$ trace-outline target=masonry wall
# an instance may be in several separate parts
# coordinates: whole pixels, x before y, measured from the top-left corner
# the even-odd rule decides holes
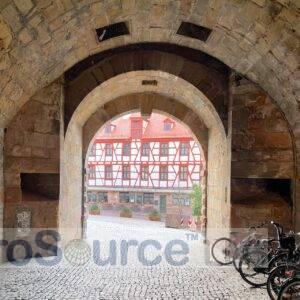
[[[233,227],[242,227],[268,220],[273,219],[283,224],[289,230],[292,225],[292,183],[294,176],[294,162],[292,138],[287,123],[278,107],[273,104],[270,98],[255,85],[247,80],[241,78],[237,80],[236,85],[233,90],[233,125],[232,148],[232,180],[231,184],[232,212],[231,214]]]
[[[3,220],[4,214],[3,216],[4,200],[4,180],[3,176],[1,176],[2,173],[3,175],[3,160],[4,140],[4,131],[1,129],[0,128],[0,239],[3,239]],[[2,247],[0,247],[0,262],[2,262],[4,252]]]
[[[59,150],[60,110],[59,103],[60,87],[58,83],[54,82],[34,95],[29,102],[24,105],[5,130],[4,143],[4,176],[5,194],[4,217],[4,227],[9,228],[14,228],[17,226],[16,221],[16,213],[28,209],[31,213],[31,227],[36,228],[46,227],[53,228],[57,228],[58,199],[57,188],[57,182],[59,182]],[[35,189],[34,184],[28,186],[25,181],[22,188],[21,177],[25,172],[29,177],[34,174],[35,185],[41,185]],[[45,181],[49,182],[46,192],[40,189]],[[52,186],[50,181],[54,181]]]

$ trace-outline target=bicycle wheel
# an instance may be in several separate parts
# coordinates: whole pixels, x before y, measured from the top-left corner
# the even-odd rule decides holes
[[[243,280],[249,284],[255,287],[261,287],[267,285],[268,273],[268,254],[264,251],[258,249],[245,253],[241,258],[239,264],[239,272]]]
[[[236,249],[236,244],[231,239],[227,238],[221,238],[216,240],[212,246],[211,251],[212,256],[216,262],[220,264],[221,265],[228,265],[233,263],[233,259],[234,253]]]
[[[243,252],[241,248],[237,246],[237,247],[234,253],[233,258],[233,264],[236,270],[239,271],[239,263],[240,259],[243,254]]]
[[[295,278],[295,279],[288,280],[288,281],[284,283],[278,295],[278,299],[281,300],[289,299],[290,300],[299,300],[300,298],[300,280],[299,278]]]
[[[289,277],[287,272],[285,272],[289,270],[292,269],[285,265],[282,265],[275,268],[270,272],[267,283],[267,291],[269,295],[272,300],[276,300],[280,290],[283,285],[290,277]]]
[[[288,262],[288,254],[287,252],[283,252],[275,255],[270,259],[269,266],[268,265],[269,271],[270,271],[279,266]]]
[[[233,260],[233,264],[236,270],[239,272],[239,264],[241,257],[250,251],[254,250],[255,249],[248,245],[240,246],[238,245],[234,253]]]

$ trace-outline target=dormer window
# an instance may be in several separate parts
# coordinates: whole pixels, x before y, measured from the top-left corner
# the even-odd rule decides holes
[[[116,126],[112,124],[109,124],[105,125],[105,126],[104,130],[105,134],[109,134],[113,132],[113,131]]]
[[[110,125],[106,125],[105,128],[105,133],[107,134],[111,133],[111,125],[109,124]]]
[[[142,118],[132,118],[131,121],[131,137],[134,139],[140,139],[142,137],[143,129],[143,122]]]
[[[174,122],[173,121],[169,119],[165,119],[164,122],[164,131],[171,131],[174,125]]]

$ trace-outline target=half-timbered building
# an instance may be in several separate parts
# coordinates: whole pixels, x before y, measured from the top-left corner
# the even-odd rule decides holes
[[[175,206],[181,207],[187,214],[191,212],[191,203],[190,194],[194,184],[200,184],[205,174],[205,162],[201,146],[196,142],[188,129],[178,122],[158,113],[152,113],[151,117],[143,118],[139,113],[124,116],[104,126],[98,133],[90,149],[87,165],[87,194],[89,201],[100,201],[106,207],[128,205],[138,211],[144,212],[156,206],[162,214],[169,208]]]

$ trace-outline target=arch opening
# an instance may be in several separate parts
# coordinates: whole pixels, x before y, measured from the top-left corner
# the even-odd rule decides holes
[[[161,221],[167,227],[182,229],[196,226],[205,232],[206,208],[206,175],[207,129],[203,123],[198,123],[197,137],[201,138],[201,142],[184,122],[167,113],[154,109],[150,114],[142,116],[139,110],[135,110],[119,115],[104,123],[91,140],[85,156],[85,163],[84,214],[86,237],[91,236],[91,219],[94,223],[104,218],[108,221],[112,217],[117,218],[124,215],[136,219]],[[201,190],[201,209],[198,216],[194,216],[197,209],[193,203],[192,194]],[[131,101],[143,101],[146,96],[142,94],[131,95]],[[196,115],[190,112],[190,123],[194,123],[199,120]],[[102,215],[100,219],[93,215]],[[198,224],[193,224],[193,220],[197,220]],[[159,96],[152,95],[153,100]],[[167,100],[160,97],[163,102]],[[96,120],[92,119],[89,124]],[[82,139],[86,139],[85,134]]]
[[[188,114],[180,114],[180,109],[176,109],[176,105],[184,106],[195,114],[205,125],[208,133],[207,154],[207,227],[229,227],[230,223],[229,216],[230,203],[229,198],[229,194],[230,166],[228,159],[228,143],[222,123],[216,111],[208,99],[197,89],[185,81],[173,75],[158,71],[137,71],[123,74],[108,80],[89,93],[77,108],[69,124],[62,149],[61,172],[61,194],[59,206],[59,225],[61,229],[73,227],[74,234],[81,234],[81,222],[83,186],[82,174],[86,151],[89,143],[95,132],[89,134],[86,126],[91,118],[101,115],[103,124],[108,120],[122,112],[121,97],[123,97],[123,106],[124,112],[128,112],[128,108],[145,110],[145,105],[152,110],[156,109],[170,114],[188,124]],[[141,102],[130,102],[129,97],[137,93],[147,95]],[[158,86],[141,85],[142,80],[157,80]],[[158,98],[157,104],[148,98]],[[168,101],[161,101],[162,97],[166,97]],[[85,141],[84,135],[91,136]],[[73,189],[68,188],[72,182]],[[69,203],[73,203],[70,210]],[[223,175],[228,173],[228,177]],[[194,129],[190,129],[195,133]]]

